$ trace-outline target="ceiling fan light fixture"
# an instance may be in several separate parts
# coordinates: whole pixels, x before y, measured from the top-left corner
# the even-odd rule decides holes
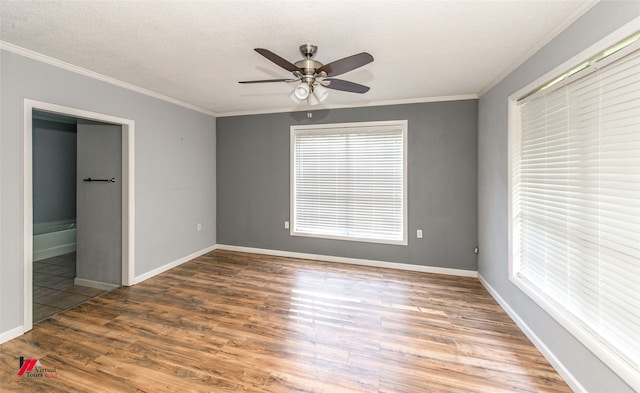
[[[313,94],[318,101],[322,102],[327,98],[329,93],[328,89],[323,86],[319,84],[315,84],[313,88]]]
[[[298,104],[302,101],[296,96],[296,89],[294,89],[289,95],[289,97],[294,103]]]
[[[307,83],[303,82],[296,86],[296,87],[293,92],[294,96],[299,100],[304,100],[308,98],[310,93],[310,89]]]

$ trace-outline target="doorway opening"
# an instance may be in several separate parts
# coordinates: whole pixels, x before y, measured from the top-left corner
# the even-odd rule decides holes
[[[134,121],[79,109],[24,99],[24,160],[23,165],[24,187],[24,204],[23,265],[24,283],[23,332],[31,330],[34,322],[46,318],[48,313],[56,312],[73,306],[74,301],[82,302],[121,285],[128,286],[134,284]],[[38,138],[43,135],[50,137],[55,134],[34,135],[34,126],[42,125],[42,120],[68,124],[53,127],[63,130],[75,127],[78,134],[87,135],[75,140],[78,148],[78,159],[84,160],[81,166],[101,169],[107,161],[114,164],[109,168],[113,182],[94,182],[99,178],[94,175],[94,181],[83,182],[88,176],[78,169],[72,180],[59,177],[46,180],[34,177],[34,170],[43,163],[34,161],[34,149],[43,144]],[[113,254],[109,263],[94,264],[81,262],[96,260],[91,254],[98,243],[104,242],[105,236],[112,236],[110,245],[106,252]],[[57,201],[49,194],[40,195],[37,191],[46,186],[60,189],[65,181],[67,198],[71,192],[75,193],[73,201]],[[104,195],[110,195],[110,210],[97,216],[89,204],[104,206]],[[77,251],[75,239],[77,234],[76,219],[87,230],[79,239]],[[60,134],[55,137],[60,141],[66,139],[69,145],[77,135]],[[93,230],[100,232],[100,242],[87,235]],[[53,214],[47,208],[57,204],[61,214]],[[118,187],[100,188],[92,186],[108,184]],[[88,147],[95,146],[89,154],[82,154]],[[71,157],[65,157],[66,165],[71,166]],[[100,167],[92,166],[91,160],[99,162]],[[104,157],[91,158],[101,154],[109,155]],[[107,144],[111,144],[111,150],[105,149]]]
[[[93,122],[55,113],[38,111],[34,109],[32,113],[33,183],[33,324],[37,323],[70,308],[74,307],[121,285],[121,223],[121,188],[119,183],[121,171],[121,125]],[[108,187],[82,182],[81,177],[87,173],[106,173],[115,176]],[[111,275],[105,275],[103,270],[110,270]]]

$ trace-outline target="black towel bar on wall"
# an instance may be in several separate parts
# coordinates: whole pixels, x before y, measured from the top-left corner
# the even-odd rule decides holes
[[[92,179],[90,176],[89,178],[83,179],[83,181],[88,182],[115,182],[116,180],[116,179],[112,177],[113,178],[107,179]]]

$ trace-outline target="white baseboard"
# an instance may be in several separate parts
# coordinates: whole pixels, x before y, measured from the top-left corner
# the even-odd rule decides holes
[[[74,278],[74,284],[80,286],[88,287],[97,289],[101,290],[105,290],[109,291],[120,287],[120,285],[110,283],[102,282],[81,278]]]
[[[0,333],[0,344],[1,344],[8,341],[20,336],[24,333],[24,327],[21,325],[17,327],[9,330],[5,332]]]
[[[477,277],[477,271],[447,268],[419,265],[382,261],[361,259],[323,255],[276,250],[264,249],[230,245],[218,244],[216,249],[242,252],[297,258],[358,265],[376,267],[422,272],[469,277]]]
[[[157,268],[153,270],[135,277],[132,284],[137,284],[157,275],[182,264],[197,257],[207,253],[216,249],[218,245],[213,245],[174,261]]]
[[[33,255],[33,261],[37,261],[49,258],[74,252],[76,251],[76,243],[71,243],[62,245],[41,250],[34,250]]]
[[[478,273],[478,279],[491,295],[499,304],[536,347],[574,392],[583,393],[587,393],[587,391],[573,375],[555,355],[535,333],[531,329],[510,306],[486,280]]]

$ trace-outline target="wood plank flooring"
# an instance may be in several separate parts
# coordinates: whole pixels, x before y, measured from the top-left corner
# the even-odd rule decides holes
[[[0,346],[0,391],[36,392],[408,392],[570,392],[569,388],[476,279],[266,256],[217,250],[132,287],[123,287],[46,320],[26,334]],[[56,368],[56,378],[18,376],[19,358],[39,359],[43,368]]]

